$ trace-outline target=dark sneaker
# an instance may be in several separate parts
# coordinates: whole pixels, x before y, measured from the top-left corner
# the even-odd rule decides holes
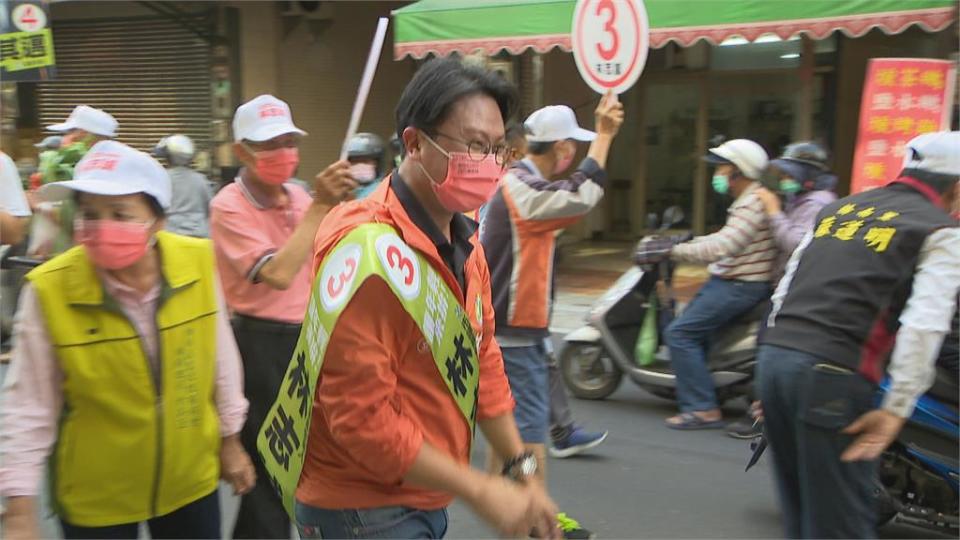
[[[572,456],[593,448],[601,444],[608,437],[608,432],[596,433],[586,431],[577,426],[573,426],[563,438],[552,439],[552,444],[549,449],[549,455],[554,458],[564,458]]]
[[[762,428],[760,423],[752,418],[746,417],[727,425],[727,435],[735,439],[750,440],[762,435]]]
[[[576,520],[568,517],[565,513],[558,513],[557,518],[558,524],[562,532],[565,539],[578,540],[591,540],[597,537],[593,532],[583,528]]]

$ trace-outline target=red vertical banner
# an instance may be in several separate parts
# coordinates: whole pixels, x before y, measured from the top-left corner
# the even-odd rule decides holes
[[[956,78],[952,61],[921,59],[872,59],[868,64],[861,105],[859,126],[851,182],[851,194],[882,186],[895,178],[902,168],[905,144],[919,134],[949,129],[950,115]]]

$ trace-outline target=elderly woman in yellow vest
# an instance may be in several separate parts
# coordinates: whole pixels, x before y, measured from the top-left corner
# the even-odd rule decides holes
[[[15,331],[15,347],[0,406],[0,493],[6,497],[5,538],[39,538],[36,501],[45,461],[49,457],[49,476],[54,505],[66,538],[137,538],[139,523],[147,521],[152,538],[220,538],[220,512],[217,491],[221,476],[242,494],[255,482],[253,467],[238,438],[247,411],[240,361],[214,269],[214,254],[208,241],[163,233],[164,213],[172,199],[169,177],[155,159],[117,142],[97,143],[77,165],[74,180],[46,186],[42,195],[52,199],[74,197],[78,204],[75,237],[79,245],[33,270],[22,293]]]

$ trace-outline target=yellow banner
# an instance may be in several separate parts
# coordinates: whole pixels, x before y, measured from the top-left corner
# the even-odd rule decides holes
[[[4,71],[12,72],[46,67],[55,65],[53,38],[51,28],[46,28],[35,32],[17,32],[0,34],[0,66]]]

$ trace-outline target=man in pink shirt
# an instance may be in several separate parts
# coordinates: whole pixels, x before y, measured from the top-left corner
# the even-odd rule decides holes
[[[294,125],[288,104],[270,95],[262,95],[238,107],[233,122],[235,156],[244,165],[234,183],[222,189],[211,203],[211,233],[227,304],[233,313],[234,330],[243,361],[247,395],[250,405],[248,420],[242,433],[243,444],[254,460],[258,476],[257,485],[243,498],[233,533],[233,538],[290,538],[290,524],[279,498],[271,485],[256,450],[256,435],[280,388],[286,368],[295,348],[311,290],[311,275],[308,261],[317,229],[329,210],[350,194],[356,185],[349,175],[349,163],[341,161],[332,164],[316,177],[314,198],[290,180],[299,163],[298,146],[305,133]]]

